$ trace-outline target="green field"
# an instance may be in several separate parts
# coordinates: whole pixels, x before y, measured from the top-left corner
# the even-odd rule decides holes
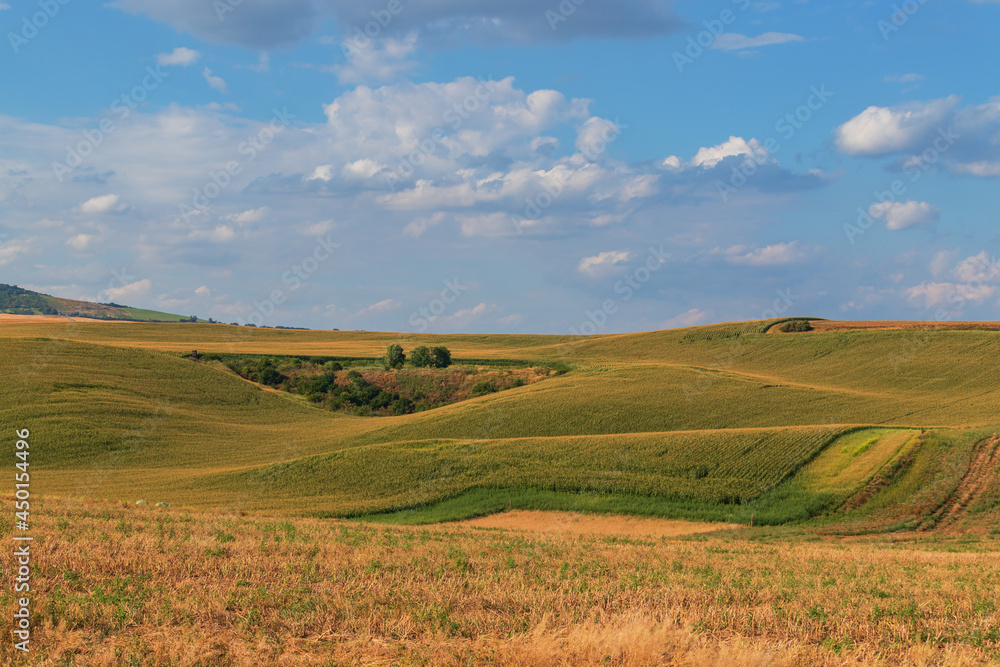
[[[428,335],[259,329],[208,324],[58,323],[6,323],[0,331],[0,371],[8,380],[0,389],[0,412],[5,423],[34,431],[32,462],[37,493],[125,501],[141,499],[191,507],[239,509],[319,516],[378,516],[379,520],[418,522],[477,515],[514,507],[585,509],[728,521],[777,523],[832,516],[857,525],[895,526],[927,518],[948,499],[970,465],[973,450],[1000,422],[1000,368],[982,361],[1000,356],[1000,334],[990,331],[857,331],[791,334],[766,333],[774,322],[721,325],[679,330],[585,338],[536,336]],[[532,384],[417,413],[393,417],[358,417],[314,407],[298,396],[264,390],[217,365],[196,363],[177,352],[328,356],[368,363],[397,341],[405,347],[445,345],[468,371],[517,364],[557,364],[570,371]],[[952,471],[938,489],[926,480],[942,478],[942,467]]]

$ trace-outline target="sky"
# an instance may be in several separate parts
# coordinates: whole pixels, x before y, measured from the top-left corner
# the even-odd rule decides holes
[[[3,0],[0,14],[0,281],[67,298],[117,303],[243,324],[410,332],[586,334],[640,331],[798,315],[839,319],[1000,320],[1000,274],[997,194],[1000,174],[999,0],[816,1],[482,0],[112,0]]]

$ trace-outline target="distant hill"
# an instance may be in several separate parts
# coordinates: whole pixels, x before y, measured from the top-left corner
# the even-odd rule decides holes
[[[96,303],[74,300],[51,296],[24,289],[14,285],[0,284],[0,313],[28,315],[52,315],[90,318],[95,319],[146,322],[171,322],[198,321],[197,318],[150,310],[135,308],[112,303]]]

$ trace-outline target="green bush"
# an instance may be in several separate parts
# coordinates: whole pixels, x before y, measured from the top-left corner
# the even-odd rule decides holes
[[[794,320],[784,324],[780,327],[780,331],[787,333],[796,332],[805,332],[813,330],[813,328],[808,320]]]
[[[446,368],[451,365],[451,352],[445,347],[438,346],[440,347],[435,347],[430,351],[433,358],[433,365],[437,368]]]
[[[433,365],[435,361],[428,346],[420,346],[413,350],[410,356],[410,360],[413,366],[420,367],[429,367]]]
[[[401,346],[397,344],[393,344],[388,346],[386,354],[383,358],[383,362],[386,369],[397,369],[402,367],[405,362],[406,357]]]
[[[497,392],[496,386],[491,382],[485,380],[476,383],[473,387],[470,393],[470,397],[476,397]]]

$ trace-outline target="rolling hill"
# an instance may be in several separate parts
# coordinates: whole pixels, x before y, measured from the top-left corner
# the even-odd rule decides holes
[[[0,372],[11,380],[0,389],[0,419],[36,433],[32,454],[38,493],[128,501],[145,498],[191,507],[218,507],[319,516],[364,516],[384,521],[420,522],[468,517],[514,507],[584,509],[739,522],[837,521],[844,531],[932,526],[945,517],[983,527],[998,516],[1000,486],[989,456],[978,469],[979,485],[966,480],[1000,422],[1000,368],[983,361],[1000,355],[1000,332],[969,328],[834,329],[774,335],[771,321],[595,337],[407,334],[253,329],[223,325],[181,324],[15,322],[0,326]],[[497,363],[562,362],[573,370],[537,383],[415,414],[374,419],[324,411],[294,396],[264,390],[215,365],[192,362],[189,351],[289,355],[325,355],[372,359],[389,344],[449,346],[456,360],[493,360]],[[961,488],[972,489],[957,513],[941,513]]]
[[[46,315],[106,320],[146,322],[171,322],[194,321],[191,317],[144,309],[130,307],[112,303],[94,303],[51,296],[24,289],[14,285],[0,284],[0,313],[24,315]]]

